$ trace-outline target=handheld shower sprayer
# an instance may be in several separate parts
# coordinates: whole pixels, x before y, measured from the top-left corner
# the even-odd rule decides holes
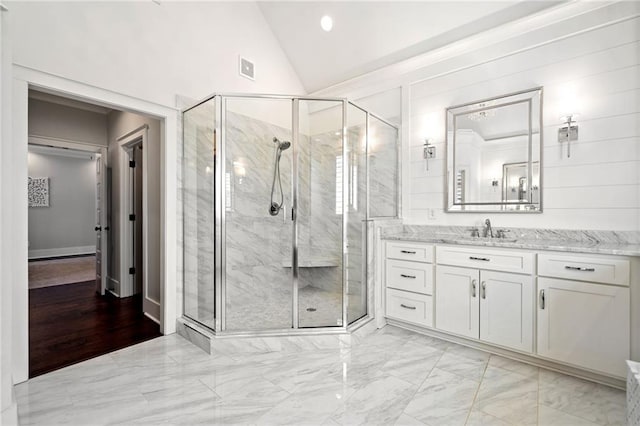
[[[269,209],[269,213],[272,217],[278,215],[280,211],[283,207],[284,199],[280,173],[280,160],[282,152],[291,147],[291,142],[287,141],[281,141],[275,136],[272,141],[276,144],[276,148],[274,160],[274,170],[271,191],[271,196]],[[278,203],[274,199],[274,194],[278,189],[280,194]],[[276,188],[276,180],[278,184],[278,188]]]

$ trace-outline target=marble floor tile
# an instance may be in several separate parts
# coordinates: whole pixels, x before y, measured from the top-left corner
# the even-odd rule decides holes
[[[488,366],[479,388],[474,407],[477,410],[507,422],[528,425],[537,425],[538,388],[538,382],[537,377],[529,377],[493,366]]]
[[[511,359],[496,355],[491,355],[489,361],[488,365],[494,367],[498,367],[507,370],[529,377],[537,377],[540,369],[535,366]]]
[[[270,410],[258,420],[258,424],[285,424],[296,425],[307,424],[311,418],[314,424],[321,424],[330,420],[330,416],[344,405],[346,400],[356,391],[347,385],[330,378],[326,378],[302,385],[288,397]]]
[[[457,345],[454,343],[450,342],[433,337],[421,334],[415,333],[413,337],[410,338],[411,341],[417,344],[425,345],[445,352],[448,348]]]
[[[316,381],[319,376],[329,376],[331,371],[336,371],[340,369],[342,365],[341,355],[333,351],[322,351],[301,355],[289,356],[283,362],[274,365],[264,373],[264,378],[290,392],[296,391],[299,387],[303,387]]]
[[[208,355],[178,335],[165,336],[41,376],[15,387],[20,423],[26,425],[82,425],[127,424],[156,425],[236,424],[269,425],[275,424],[324,425],[382,424],[387,425],[567,425],[623,425],[625,418],[625,395],[622,391],[408,331],[389,326],[354,339],[298,339],[294,341],[258,339],[250,342],[230,341],[220,345],[225,350]]]
[[[398,419],[395,424],[394,426],[424,426],[425,424],[412,417],[408,415],[403,413]]]
[[[438,361],[436,365],[437,368],[460,376],[464,378],[480,382],[484,374],[487,363],[487,360],[482,360],[469,358],[458,355],[454,352],[447,350]]]
[[[574,416],[544,405],[539,405],[538,418],[539,425],[552,426],[593,426],[597,424],[584,419]]]
[[[489,353],[476,349],[457,344],[451,343],[447,349],[447,353],[454,354],[454,355],[469,359],[474,361],[487,363],[491,355]]]
[[[415,385],[392,376],[387,376],[375,379],[355,392],[331,418],[338,423],[346,425],[385,425],[394,424],[414,395],[418,387]]]
[[[508,426],[513,423],[508,423],[498,418],[477,410],[472,410],[468,417],[465,425],[470,426]]]
[[[419,385],[425,380],[442,356],[443,352],[437,349],[410,342],[401,347],[401,355],[390,358],[381,368],[381,372],[392,375],[408,382]]]
[[[415,396],[405,409],[405,413],[428,425],[464,425],[473,403],[479,385],[478,381],[466,379],[461,376],[440,369],[436,367],[424,382]]]
[[[598,424],[617,425],[624,425],[626,421],[625,415],[626,399],[625,392],[621,390],[554,372],[541,369],[539,376],[540,387],[539,403],[563,412]]]

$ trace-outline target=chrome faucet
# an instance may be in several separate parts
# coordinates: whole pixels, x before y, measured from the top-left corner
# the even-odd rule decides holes
[[[483,237],[489,237],[493,238],[493,232],[490,220],[486,218],[485,222],[485,226],[483,230]]]

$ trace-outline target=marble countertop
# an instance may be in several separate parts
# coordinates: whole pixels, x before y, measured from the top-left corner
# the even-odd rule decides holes
[[[632,256],[640,256],[640,244],[627,244],[607,242],[595,242],[531,239],[507,239],[467,237],[440,235],[426,235],[417,233],[401,232],[385,235],[381,238],[388,240],[399,240],[432,243],[481,246],[536,250],[542,250],[566,252],[602,254]]]

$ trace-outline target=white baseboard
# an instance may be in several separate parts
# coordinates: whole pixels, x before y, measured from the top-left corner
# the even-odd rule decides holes
[[[107,277],[108,284],[107,285],[107,290],[111,292],[114,296],[120,297],[120,285],[119,281],[111,277]]]
[[[54,257],[69,256],[73,255],[96,254],[96,246],[94,245],[92,246],[88,246],[68,247],[47,249],[29,250],[28,255],[28,259],[33,259]]]
[[[150,314],[148,312],[144,312],[144,315],[153,321],[160,325],[160,321],[159,319],[154,317]]]
[[[160,324],[160,304],[146,297],[143,301],[143,308],[144,314],[155,322]]]

